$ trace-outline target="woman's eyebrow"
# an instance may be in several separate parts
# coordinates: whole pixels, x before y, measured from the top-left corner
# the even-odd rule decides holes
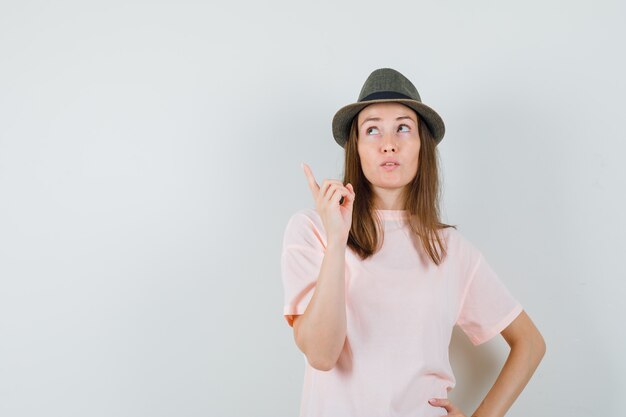
[[[371,121],[379,121],[382,119],[377,117],[373,117],[371,118],[366,118],[361,124],[361,128],[366,122]],[[401,116],[396,118],[396,120],[399,120],[408,119],[414,122],[415,122],[415,120],[409,116]]]
[[[397,120],[408,119],[414,122],[416,121],[411,117],[409,116],[401,116],[395,119]]]

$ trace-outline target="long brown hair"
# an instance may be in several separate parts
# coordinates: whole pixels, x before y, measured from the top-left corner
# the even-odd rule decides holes
[[[438,265],[443,261],[447,251],[438,230],[449,227],[456,229],[456,225],[449,225],[440,222],[439,200],[440,196],[438,154],[435,142],[431,133],[423,119],[416,113],[420,140],[419,161],[416,176],[407,186],[404,205],[409,214],[409,225],[414,234],[418,236],[422,246],[430,258]],[[358,134],[357,121],[359,117],[355,116],[352,122],[348,139],[345,147],[344,184],[351,183],[354,189],[356,196],[353,206],[352,223],[347,245],[364,260],[371,256],[379,250],[384,236],[381,220],[374,213],[373,199],[374,195],[369,182],[363,172],[357,147]]]

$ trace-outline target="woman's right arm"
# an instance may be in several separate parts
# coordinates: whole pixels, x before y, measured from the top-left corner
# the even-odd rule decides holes
[[[322,263],[314,292],[304,314],[294,317],[293,325],[296,344],[305,355],[310,365],[317,369],[325,371],[332,369],[335,365],[343,348],[346,336],[345,274],[345,259],[346,243],[328,243]]]
[[[327,371],[334,367],[339,357],[346,339],[345,266],[345,257],[352,218],[353,203],[355,198],[354,190],[351,184],[344,186],[342,182],[337,180],[324,180],[322,187],[318,185],[309,166],[302,164],[318,212],[322,220],[328,239],[314,292],[304,313],[293,320],[295,343],[305,355],[310,365],[317,369]]]

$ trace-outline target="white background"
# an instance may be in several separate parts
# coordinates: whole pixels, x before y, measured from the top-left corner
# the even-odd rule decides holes
[[[305,362],[282,315],[283,297],[279,261],[283,229],[292,212],[314,205],[299,162],[308,162],[318,180],[342,177],[343,150],[332,139],[330,121],[338,108],[355,100],[366,77],[376,68],[393,67],[414,81],[424,102],[440,112],[448,129],[439,149],[443,175],[443,218],[477,245],[539,328],[547,342],[547,355],[507,417],[621,415],[626,373],[624,320],[626,183],[624,117],[625,109],[624,2],[541,1],[515,2],[477,1],[369,2],[235,2],[217,7],[209,2],[67,1],[2,1],[0,9],[0,416],[39,416],[297,416]],[[492,384],[507,354],[507,346],[500,336],[475,349],[457,328],[450,349],[458,385],[449,395],[469,416]]]

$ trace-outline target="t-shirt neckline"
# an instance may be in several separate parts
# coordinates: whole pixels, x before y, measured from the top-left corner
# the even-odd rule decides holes
[[[382,209],[374,209],[375,212],[383,219],[405,219],[409,217],[409,213],[408,210],[402,210]]]

